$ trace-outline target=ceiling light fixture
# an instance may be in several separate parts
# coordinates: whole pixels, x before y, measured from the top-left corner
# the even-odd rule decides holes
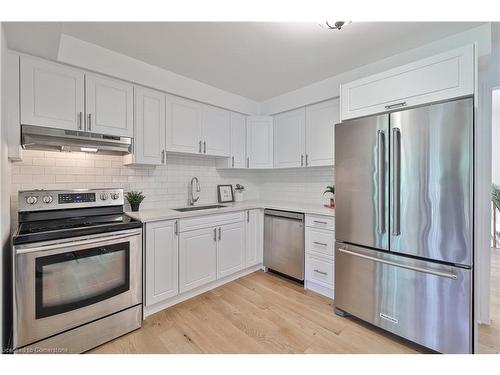
[[[333,30],[340,30],[344,28],[352,22],[353,21],[325,21],[326,27],[327,28]],[[325,25],[321,24],[322,27],[325,27],[323,26]]]

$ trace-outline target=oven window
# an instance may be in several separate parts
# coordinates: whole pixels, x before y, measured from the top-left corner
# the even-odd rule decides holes
[[[36,319],[43,318],[73,310],[99,302],[127,291],[130,287],[130,242],[121,243],[42,257],[36,258]]]

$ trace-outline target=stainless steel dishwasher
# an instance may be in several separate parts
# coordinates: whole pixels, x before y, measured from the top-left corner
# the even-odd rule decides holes
[[[264,212],[264,266],[269,269],[302,281],[304,280],[304,246],[304,215],[300,213],[267,209]]]

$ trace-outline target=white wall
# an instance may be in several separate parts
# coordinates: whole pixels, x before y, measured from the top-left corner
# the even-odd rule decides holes
[[[493,91],[492,96],[492,183],[500,186],[500,88]]]
[[[455,48],[469,44],[477,43],[479,56],[489,55],[491,51],[491,24],[487,23],[476,28],[441,39],[434,42],[372,63],[343,73],[276,97],[267,100],[261,103],[261,114],[273,114],[336,97],[340,96],[340,84],[357,79],[405,64]]]

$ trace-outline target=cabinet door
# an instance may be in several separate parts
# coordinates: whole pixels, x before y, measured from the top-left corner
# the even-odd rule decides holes
[[[91,132],[116,136],[133,137],[133,86],[125,82],[112,79],[96,75],[87,74],[85,79],[86,83],[86,130]]]
[[[230,149],[230,112],[214,107],[208,106],[204,106],[202,112],[202,129],[203,153],[208,155],[229,157]]]
[[[167,120],[166,147],[167,151],[190,153],[202,153],[201,115],[201,105],[197,102],[173,96],[167,96]]]
[[[312,105],[306,107],[306,166],[328,166],[334,164],[334,125],[340,121],[339,114],[339,100],[335,99]]]
[[[217,233],[216,228],[211,227],[180,233],[180,256],[179,269],[180,291],[182,293],[216,280],[217,274]]]
[[[245,261],[245,226],[243,222],[236,223],[224,225],[217,228],[218,241],[217,252],[217,279],[230,275],[243,269]]]
[[[246,117],[243,115],[235,113],[231,113],[231,139],[230,152],[231,156],[230,161],[230,168],[246,168]]]
[[[149,306],[172,297],[178,294],[178,238],[175,232],[175,221],[161,221],[146,224],[146,252],[145,256],[146,268],[146,305]]]
[[[259,209],[255,209],[246,211],[246,244],[245,267],[250,267],[263,262],[263,211]]]
[[[247,120],[247,168],[273,168],[273,119],[269,116],[250,116]]]
[[[141,164],[160,165],[165,161],[163,151],[165,147],[165,103],[166,99],[165,95],[159,92],[139,87],[135,87],[135,115],[134,138],[134,163]]]
[[[274,167],[279,168],[289,168],[305,166],[305,108],[301,108],[283,113],[274,117]]]
[[[57,64],[29,58],[22,56],[20,70],[20,103],[21,123],[31,125],[71,130],[83,130],[84,94],[84,72]]]

